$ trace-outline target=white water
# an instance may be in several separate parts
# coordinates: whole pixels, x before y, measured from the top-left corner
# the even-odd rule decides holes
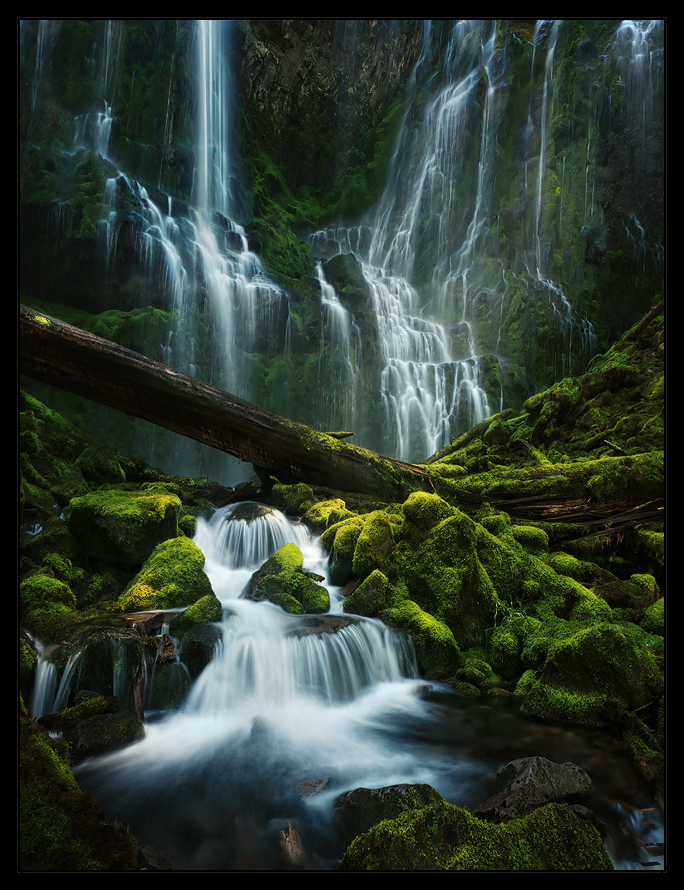
[[[319,345],[316,418],[318,428],[325,431],[342,430],[356,430],[357,401],[357,387],[359,383],[361,352],[361,339],[359,329],[353,318],[340,301],[335,289],[326,279],[321,262],[315,264],[315,274],[321,288],[320,340]]]
[[[233,86],[226,53],[230,21],[197,21],[194,55],[197,72],[195,169],[192,201],[186,215],[174,213],[172,197],[164,196],[165,207],[159,206],[144,187],[120,169],[106,184],[104,203],[107,209],[100,222],[99,234],[106,275],[114,268],[123,234],[133,242],[152,291],[165,294],[164,309],[172,313],[171,327],[164,342],[158,345],[164,363],[191,376],[197,376],[200,359],[204,356],[203,380],[243,398],[252,399],[251,360],[245,356],[254,351],[256,335],[282,337],[280,306],[288,297],[266,274],[259,256],[249,249],[246,231],[238,220],[240,211],[240,182],[233,151]],[[76,118],[74,149],[94,150],[116,166],[116,158],[110,155],[110,132],[117,111],[107,93],[115,79],[112,74],[120,49],[120,28],[106,23],[107,39],[98,81],[103,93],[99,108]],[[179,442],[170,470],[191,475],[203,475],[197,464],[197,446]],[[234,459],[223,456],[220,472],[224,481],[234,483],[246,475]],[[193,333],[202,328],[206,333],[206,341],[199,344]]]

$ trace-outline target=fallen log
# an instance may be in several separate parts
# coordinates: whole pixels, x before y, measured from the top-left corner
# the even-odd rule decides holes
[[[370,495],[388,502],[404,500],[414,490],[434,491],[434,485],[425,469],[380,455],[262,409],[237,397],[121,346],[25,306],[20,306],[20,373],[146,420],[251,463],[292,479],[330,488]]]
[[[448,456],[464,448],[475,439],[481,437],[487,430],[494,421],[498,421],[505,420],[513,414],[513,409],[507,409],[497,414],[484,419],[474,427],[464,433],[456,439],[423,462],[428,465],[444,460]]]

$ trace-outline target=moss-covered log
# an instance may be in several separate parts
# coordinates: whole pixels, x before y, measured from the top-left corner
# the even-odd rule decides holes
[[[404,500],[412,490],[434,490],[434,484],[424,469],[385,457],[271,413],[195,378],[187,376],[142,355],[56,319],[22,306],[20,310],[20,373],[152,422],[175,432],[269,470],[277,476],[369,495],[389,501]]]

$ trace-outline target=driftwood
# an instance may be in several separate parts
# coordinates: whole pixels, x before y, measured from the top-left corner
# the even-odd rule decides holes
[[[264,410],[237,397],[123,347],[25,306],[20,306],[20,373],[149,421],[258,466],[268,468],[275,476],[340,490],[365,494],[387,501],[402,501],[414,490],[434,491],[434,485],[425,469],[380,455],[346,442],[334,435],[319,432]]]

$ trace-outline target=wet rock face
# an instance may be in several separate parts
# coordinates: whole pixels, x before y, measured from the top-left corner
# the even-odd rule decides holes
[[[275,146],[285,145],[290,137],[289,131],[306,121],[310,136],[329,125],[328,117],[343,108],[350,126],[347,131],[350,136],[361,122],[361,116],[369,125],[377,124],[395,95],[397,87],[413,68],[420,46],[420,23],[362,20],[324,20],[255,20],[242,23],[240,38],[241,46],[240,81],[245,91],[245,108],[253,107],[262,119],[269,122],[270,136]]]

